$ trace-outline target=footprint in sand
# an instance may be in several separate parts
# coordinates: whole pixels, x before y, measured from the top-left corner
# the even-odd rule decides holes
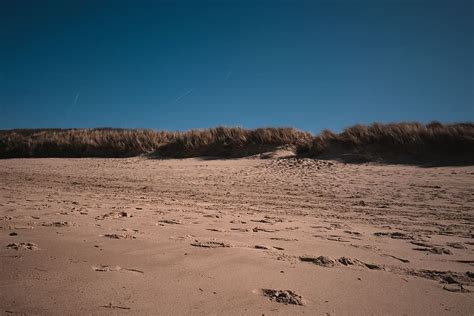
[[[255,245],[254,247],[255,249],[270,250],[272,249],[272,247],[264,245]]]
[[[113,239],[136,239],[136,237],[130,234],[104,234],[103,237],[105,237]]]
[[[467,248],[463,243],[457,242],[447,242],[446,245],[452,248],[459,249],[467,249]]]
[[[273,237],[269,238],[272,240],[285,241],[297,241],[299,240],[295,238],[291,238],[277,237]]]
[[[110,302],[108,303],[110,304],[100,306],[100,307],[112,309],[119,309],[126,310],[130,310],[131,308],[125,306],[115,305]]]
[[[300,256],[299,259],[304,262],[310,262],[317,265],[324,267],[333,267],[337,265],[350,266],[358,266],[367,268],[373,270],[384,270],[383,266],[375,264],[366,263],[357,259],[346,257],[342,257],[335,259],[325,256],[314,257],[308,256]]]
[[[94,271],[103,272],[125,271],[134,272],[143,274],[144,272],[140,270],[131,268],[123,268],[119,266],[114,266],[114,267],[107,265],[101,265],[99,266],[93,266],[91,267]]]
[[[422,251],[431,253],[439,255],[447,254],[448,255],[453,255],[453,253],[449,249],[441,247],[433,247],[431,248],[421,247],[419,248],[413,248],[413,250],[418,251]]]
[[[225,248],[232,247],[231,243],[219,241],[214,240],[208,241],[203,241],[195,240],[192,244],[191,242],[191,246],[205,248]]]
[[[438,281],[445,284],[465,285],[471,286],[474,282],[474,273],[469,271],[464,273],[458,272],[446,271],[430,270],[424,269],[418,270],[409,269],[405,270],[406,274],[425,278]]]
[[[19,243],[11,243],[6,246],[7,249],[19,250],[21,249],[34,250],[38,250],[40,249],[37,244],[30,242],[21,242]]]
[[[309,257],[303,256],[299,258],[299,259],[304,262],[310,262],[317,265],[324,267],[334,267],[336,263],[335,264],[335,260],[325,256],[313,257]]]
[[[330,227],[323,226],[319,225],[314,225],[309,227],[314,228],[320,230],[324,229],[325,230],[334,230],[334,228]]]
[[[254,222],[269,224],[273,224],[271,225],[275,224],[270,220],[266,219],[262,219],[258,220],[252,220],[250,221]]]
[[[255,249],[268,250],[274,250],[274,249],[282,251],[283,249],[284,251],[284,248],[275,246],[271,247],[273,246],[261,245],[255,245],[254,247]]]
[[[108,218],[114,219],[123,218],[132,217],[132,215],[124,211],[119,211],[121,212],[111,212],[95,217],[96,220],[101,220],[110,219]]]
[[[66,221],[62,222],[58,221],[59,222],[43,223],[42,226],[51,227],[64,227],[71,226],[72,224]]]
[[[344,239],[344,237],[343,236],[333,235],[324,236],[322,235],[313,235],[313,237],[314,237],[330,241],[343,242],[349,242],[349,240]]]
[[[451,292],[465,293],[469,293],[473,291],[473,290],[468,287],[461,284],[450,284],[448,285],[444,285],[443,288],[445,290]]]
[[[247,221],[237,220],[231,220],[230,223],[235,224],[247,224]]]
[[[430,248],[435,246],[435,245],[421,241],[410,241],[411,244],[416,245],[422,247],[426,247]]]
[[[102,265],[98,266],[92,266],[91,268],[95,271],[101,272],[105,272],[120,271],[121,269],[121,267],[117,266],[113,267],[106,265]]]
[[[166,220],[161,220],[158,222],[162,223],[174,225],[182,224],[184,223],[180,220],[174,219],[164,219]]]
[[[138,229],[122,228],[121,231],[132,233],[138,233],[139,231]]]
[[[279,217],[271,216],[267,215],[265,216],[264,217],[264,218],[273,222],[273,223],[278,222],[286,222],[287,220],[287,219]],[[291,223],[291,220],[290,221]]]
[[[249,232],[250,230],[251,229],[243,228],[230,228],[230,230],[234,231],[245,232]]]
[[[358,266],[367,268],[371,270],[381,270],[399,274],[420,277],[428,279],[435,280],[448,285],[445,289],[449,291],[450,290],[454,292],[463,292],[459,289],[471,290],[468,288],[474,284],[474,272],[467,272],[463,273],[459,272],[445,271],[431,270],[423,269],[417,270],[409,268],[404,268],[397,266],[389,266],[367,263],[357,259],[346,257],[342,257],[335,259],[325,256],[314,257],[310,256],[300,256],[299,259],[304,262],[309,262],[323,267],[348,266]]]
[[[253,230],[253,232],[261,232],[259,231],[263,232],[272,233],[279,231],[280,230],[274,229],[268,229],[259,227],[255,227],[251,230]]]
[[[217,214],[206,214],[204,215],[203,216],[203,217],[214,218],[221,218],[224,216]]]
[[[380,237],[389,237],[393,239],[413,239],[414,237],[410,235],[400,232],[377,232],[373,235]]]
[[[362,234],[359,232],[347,230],[344,230],[344,233],[351,235],[361,236]]]

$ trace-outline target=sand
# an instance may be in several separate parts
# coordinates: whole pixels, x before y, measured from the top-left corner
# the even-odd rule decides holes
[[[214,315],[285,315],[406,314],[411,315],[474,314],[474,167],[442,167],[430,168],[396,165],[357,164],[293,159],[237,159],[223,160],[201,159],[161,160],[132,158],[128,159],[0,159],[0,312],[7,315],[36,314],[61,315],[67,314]]]

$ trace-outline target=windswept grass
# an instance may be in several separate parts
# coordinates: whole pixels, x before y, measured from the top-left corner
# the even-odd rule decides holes
[[[260,128],[252,130],[240,128],[221,127],[183,132],[174,132],[137,129],[133,130],[104,128],[96,129],[68,129],[12,130],[0,131],[0,158],[29,157],[127,157],[147,154],[152,157],[165,158],[178,158],[203,156],[224,157],[243,157],[274,150],[278,147],[285,146],[297,149],[298,156],[325,159],[340,159],[348,162],[373,161],[404,163],[417,163],[432,162],[474,164],[474,123],[444,124],[435,122],[427,125],[416,123],[406,123],[358,125],[346,129],[338,134],[326,130],[315,137],[310,133],[291,128]]]
[[[177,157],[181,158],[186,157],[210,156],[219,157],[241,157],[248,156],[273,150],[277,147],[286,145],[295,147],[307,144],[312,140],[312,133],[304,132],[291,128],[260,128],[253,130],[238,128],[217,127],[208,129],[198,130],[193,130],[178,134],[176,138],[171,142],[160,147],[156,152],[156,156],[167,157]]]
[[[175,138],[177,133],[169,132],[159,132],[152,130],[137,130],[115,129],[104,128],[102,129],[63,129],[20,130],[0,131],[0,157],[4,158],[25,157],[127,157],[134,156],[155,151],[159,146],[170,142]]]
[[[217,127],[208,129],[177,132],[146,130],[136,129],[132,130],[103,128],[99,129],[41,129],[0,131],[0,158],[27,157],[127,157],[145,154],[152,154],[156,157],[190,157],[205,156],[228,157],[241,157],[271,150],[279,146],[287,145],[298,146],[310,142],[313,136],[309,133],[302,132],[292,128],[261,128],[253,130],[238,128]]]
[[[454,162],[474,164],[474,123],[463,123],[446,125],[436,122],[425,125],[418,123],[402,123],[386,124],[358,125],[345,129],[342,133],[336,134],[327,130],[316,136],[311,143],[298,147],[298,154],[315,158],[341,159],[349,162],[366,161],[379,161],[401,163],[406,162],[412,163],[421,162]]]

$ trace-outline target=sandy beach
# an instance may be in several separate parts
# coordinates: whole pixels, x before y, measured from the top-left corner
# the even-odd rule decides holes
[[[186,159],[164,160],[140,158],[114,159],[14,159],[0,160],[0,312],[5,315],[127,314],[142,315],[300,315],[441,315],[445,314],[468,315],[474,313],[474,167],[422,167],[399,165],[355,164],[305,159]]]

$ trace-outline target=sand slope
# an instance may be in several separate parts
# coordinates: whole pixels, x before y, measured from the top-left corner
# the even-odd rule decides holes
[[[405,166],[356,165],[295,159],[171,160],[132,159],[16,159],[0,160],[0,312],[4,314],[165,314],[244,314],[253,315],[304,314],[308,315],[381,314],[474,314],[474,167],[451,167],[425,168]],[[285,290],[289,292],[264,295],[264,289]],[[302,304],[285,304],[279,301]]]

